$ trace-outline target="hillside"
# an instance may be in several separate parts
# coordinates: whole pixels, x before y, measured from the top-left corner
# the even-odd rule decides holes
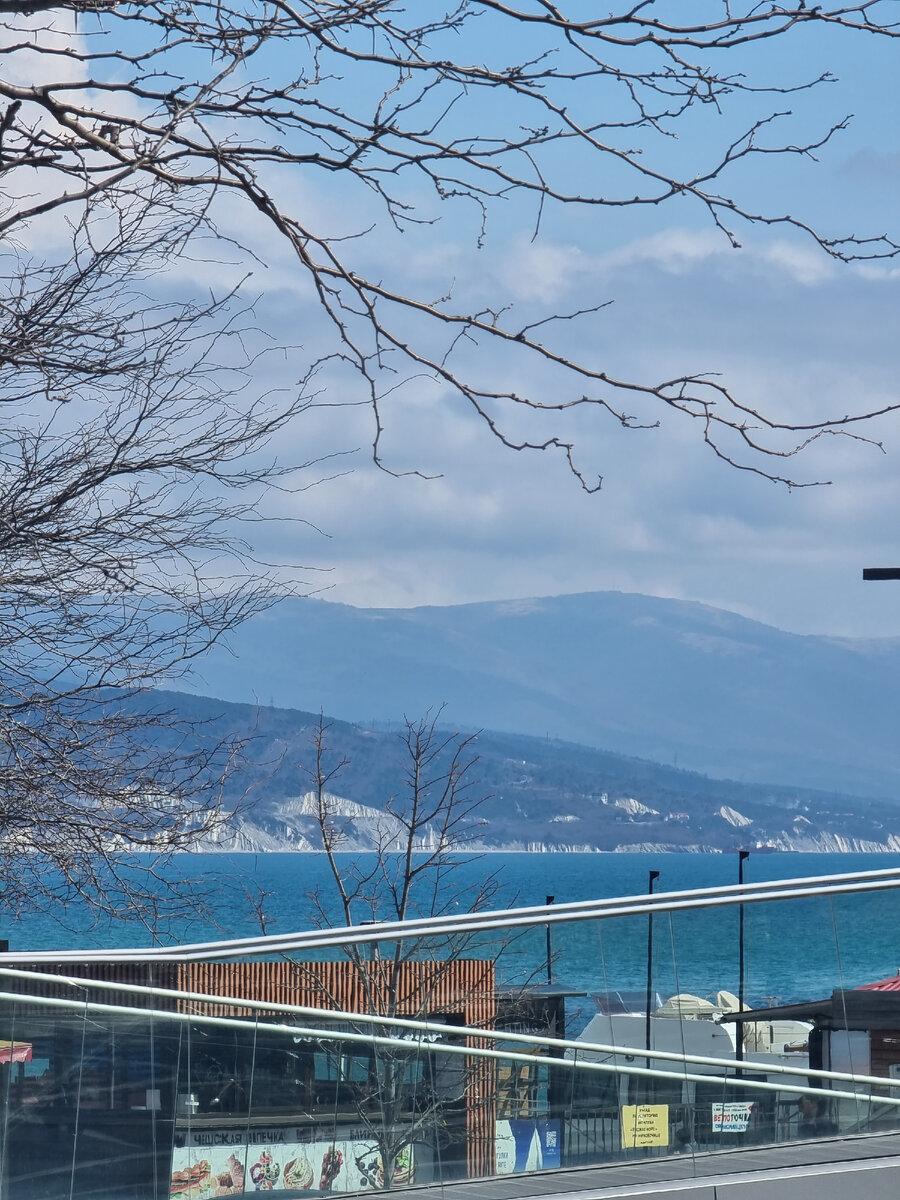
[[[700,774],[550,739],[481,731],[473,748],[479,758],[472,771],[473,791],[485,798],[471,833],[485,850],[625,851],[650,849],[728,851],[743,847],[806,851],[900,850],[900,806],[886,801],[790,787],[717,780]],[[242,806],[242,826],[237,841],[209,848],[257,851],[317,848],[310,806],[303,798],[312,785],[308,771],[315,761],[311,738],[319,716],[308,712],[241,705],[174,693],[159,693],[154,700],[196,724],[207,736],[229,734],[247,737],[246,761],[228,781],[227,801]],[[383,824],[383,805],[390,796],[401,795],[405,752],[398,732],[335,721],[329,726],[330,765],[347,758],[347,764],[329,788],[340,797],[347,838],[345,849],[364,850],[372,847],[376,824]]]

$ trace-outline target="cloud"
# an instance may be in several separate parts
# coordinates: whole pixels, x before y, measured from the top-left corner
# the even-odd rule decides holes
[[[825,437],[800,458],[774,464],[804,479],[833,479],[832,487],[791,492],[723,465],[703,443],[700,423],[648,404],[641,416],[662,418],[660,429],[627,432],[602,411],[584,409],[553,419],[555,428],[576,441],[580,464],[605,476],[601,494],[587,497],[568,474],[562,455],[511,452],[496,444],[481,420],[442,387],[423,385],[400,390],[384,407],[388,464],[442,476],[438,479],[394,478],[375,471],[362,450],[352,475],[298,496],[295,511],[330,533],[327,543],[311,532],[297,537],[290,551],[298,561],[328,566],[332,599],[367,605],[403,605],[511,598],[610,588],[701,600],[800,631],[897,631],[900,606],[883,592],[860,592],[860,566],[890,560],[896,545],[895,514],[900,506],[897,422],[887,419],[873,431],[886,439],[890,454],[847,438]],[[660,379],[674,367],[719,370],[736,395],[753,407],[803,420],[884,404],[896,396],[892,310],[883,280],[874,282],[840,269],[821,287],[804,279],[805,261],[791,259],[777,245],[748,272],[720,271],[707,239],[658,239],[616,269],[618,303],[582,326],[564,325],[573,352],[597,357],[624,376]],[[599,259],[586,254],[568,255],[549,258],[548,291],[555,291],[569,265],[574,298]],[[364,447],[370,427],[364,408],[336,414],[343,434]],[[502,360],[481,367],[510,390],[522,382]],[[551,376],[537,366],[526,381],[538,395],[555,396]],[[656,269],[655,255],[695,265],[681,273]],[[527,264],[540,286],[539,255]]]
[[[507,254],[499,272],[502,282],[510,295],[526,300],[550,304],[584,283],[584,276],[596,268],[596,260],[574,246],[530,241],[522,238]]]
[[[672,273],[680,274],[712,259],[736,253],[721,233],[715,230],[694,230],[686,228],[670,228],[632,242],[603,256],[600,261],[605,268],[614,270],[640,263],[650,264]]]
[[[30,88],[38,81],[46,80],[48,73],[48,63],[52,63],[52,77],[62,83],[76,83],[87,79],[87,70],[81,57],[87,46],[77,30],[77,19],[74,13],[55,11],[28,15],[6,13],[0,29],[0,52],[3,56],[4,79],[7,83]]]
[[[817,246],[799,236],[792,238],[747,237],[739,250],[732,247],[719,231],[675,227],[633,240],[612,251],[595,252],[569,244],[519,239],[508,244],[493,271],[503,290],[518,302],[573,306],[588,292],[600,304],[621,298],[623,284],[631,289],[637,280],[693,278],[706,286],[711,277],[727,277],[733,284],[759,291],[764,286],[791,284],[813,287],[833,283],[851,269],[833,261]],[[852,269],[862,277],[893,278],[895,269],[881,264],[855,264]],[[465,277],[466,256],[461,249],[454,260],[445,251],[444,260],[456,262],[457,277]],[[484,266],[491,263],[490,255],[480,257],[482,281]]]
[[[780,239],[763,247],[760,256],[763,261],[777,268],[797,282],[804,285],[816,285],[835,278],[838,270],[836,263],[830,259],[816,246]]]

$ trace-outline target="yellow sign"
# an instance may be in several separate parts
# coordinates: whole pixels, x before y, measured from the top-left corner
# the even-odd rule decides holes
[[[621,1110],[621,1144],[623,1148],[661,1146],[667,1146],[669,1142],[669,1105],[638,1105],[636,1106],[623,1106]]]

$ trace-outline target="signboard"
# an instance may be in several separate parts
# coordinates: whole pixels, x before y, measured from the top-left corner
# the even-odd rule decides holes
[[[560,1142],[560,1122],[556,1120],[501,1120],[496,1123],[495,1140],[496,1172],[502,1175],[559,1167],[561,1163]]]
[[[747,1130],[756,1106],[754,1102],[712,1103],[712,1133],[741,1133]]]
[[[292,1189],[328,1192],[355,1192],[369,1188],[384,1188],[384,1174],[381,1157],[369,1130],[353,1128],[335,1128],[333,1138],[312,1141],[313,1129],[287,1126],[279,1127],[195,1129],[185,1133],[173,1151],[169,1200],[191,1200],[208,1195],[222,1196],[245,1192]],[[394,1185],[431,1181],[431,1153],[425,1145],[406,1146],[398,1155],[393,1178]]]
[[[621,1144],[623,1148],[635,1148],[659,1146],[669,1146],[669,1105],[637,1105],[635,1106],[623,1106],[621,1110]]]

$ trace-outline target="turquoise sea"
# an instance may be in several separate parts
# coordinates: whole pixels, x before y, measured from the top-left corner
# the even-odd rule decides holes
[[[900,968],[900,889],[876,893],[745,906],[745,994],[751,1002],[811,999],[830,994],[833,987],[849,987],[896,974]],[[737,882],[737,855],[643,854],[517,854],[486,856],[453,872],[454,880],[477,884],[488,872],[499,871],[502,888],[492,908],[541,903],[551,894],[558,903],[647,892],[649,871],[660,871],[657,893]],[[308,892],[318,884],[327,901],[328,893],[324,858],[308,854],[182,856],[176,861],[179,874],[206,884],[211,897],[210,915],[179,922],[165,936],[165,944],[260,934],[259,917],[247,895],[262,896],[268,932],[281,934],[310,928],[316,923]],[[660,992],[691,991],[704,996],[723,988],[738,992],[738,911],[735,907],[655,917],[653,932],[653,983]],[[646,987],[648,923],[646,915],[553,926],[552,933],[553,980],[587,991]],[[126,918],[92,929],[77,908],[68,908],[61,925],[46,915],[26,917],[4,926],[12,950],[153,945],[148,932]],[[745,867],[745,880],[755,882],[900,866],[900,855],[814,855],[754,853]],[[498,936],[477,949],[479,954],[496,958],[500,975],[511,982],[546,978],[546,930],[543,926],[511,939]]]

